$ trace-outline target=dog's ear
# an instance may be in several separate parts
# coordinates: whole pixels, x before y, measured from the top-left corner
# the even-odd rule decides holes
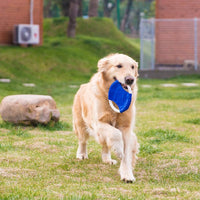
[[[135,77],[139,77],[138,70],[138,62],[135,62],[136,67],[135,70]]]
[[[105,72],[109,67],[109,61],[112,56],[117,55],[113,53],[112,53],[103,58],[98,61],[98,71],[101,72]]]
[[[98,67],[98,71],[101,72],[105,72],[109,63],[108,57],[105,57],[99,60],[97,65]]]

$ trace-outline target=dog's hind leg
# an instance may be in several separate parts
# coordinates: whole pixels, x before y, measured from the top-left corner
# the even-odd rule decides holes
[[[77,158],[81,160],[88,159],[87,148],[87,141],[89,138],[89,132],[88,134],[87,129],[83,122],[79,122],[79,123],[76,127],[76,124],[74,130],[77,136],[79,141],[76,157]]]

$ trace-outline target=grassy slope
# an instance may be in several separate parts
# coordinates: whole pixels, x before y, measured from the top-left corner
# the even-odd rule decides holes
[[[186,82],[195,82],[200,85],[200,77],[185,77],[168,80],[139,80],[139,91],[137,103],[137,115],[136,132],[141,145],[139,157],[134,174],[137,180],[134,184],[125,184],[119,180],[117,172],[119,166],[109,166],[101,162],[101,148],[92,138],[89,143],[89,160],[80,162],[75,159],[77,144],[76,138],[71,129],[71,108],[74,95],[81,83],[88,80],[91,74],[96,71],[96,63],[99,58],[113,51],[118,51],[137,57],[138,48],[133,48],[119,32],[115,31],[113,38],[109,36],[113,25],[108,19],[97,19],[90,21],[83,33],[82,23],[88,23],[80,18],[76,39],[65,39],[63,28],[66,22],[62,19],[52,21],[45,21],[45,46],[33,48],[0,47],[0,76],[12,79],[11,83],[0,83],[0,99],[6,95],[20,93],[29,93],[50,94],[56,99],[58,107],[61,113],[61,122],[54,127],[33,127],[13,126],[0,121],[0,199],[166,199],[170,198],[181,199],[200,199],[199,187],[200,177],[200,157],[200,136],[200,110],[199,106],[200,96],[200,87],[185,87],[180,84]],[[159,85],[163,83],[176,83],[179,87],[171,88],[165,88]],[[25,82],[36,82],[36,88],[26,88],[21,84]],[[151,85],[150,89],[141,87],[147,84]],[[92,30],[96,32],[94,37]]]
[[[79,19],[77,27],[77,35],[75,39],[68,39],[65,35],[67,24],[67,19],[63,18],[59,19],[46,19],[44,25],[44,45],[40,47],[29,48],[9,47],[0,47],[0,77],[8,77],[17,80],[41,82],[58,82],[63,81],[68,82],[80,80],[86,80],[95,72],[98,59],[112,52],[119,52],[127,54],[139,60],[139,49],[128,42],[126,38],[116,28],[110,19]]]

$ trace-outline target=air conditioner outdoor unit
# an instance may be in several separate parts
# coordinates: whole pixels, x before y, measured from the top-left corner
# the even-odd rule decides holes
[[[14,35],[13,33],[14,38],[13,39],[15,44],[39,44],[40,40],[39,35],[39,25],[27,24],[19,24],[14,26]]]

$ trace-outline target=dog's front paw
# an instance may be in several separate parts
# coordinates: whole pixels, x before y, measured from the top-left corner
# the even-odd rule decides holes
[[[112,158],[109,162],[110,165],[116,165],[117,163],[117,161],[113,159]]]
[[[104,163],[107,163],[111,165],[116,165],[117,163],[117,161],[113,159],[106,159],[108,160],[103,160]]]
[[[126,169],[124,169],[120,168],[119,171],[121,178],[121,180],[125,182],[126,183],[132,183],[136,180],[134,176],[133,175],[132,170],[128,169],[130,170]]]
[[[86,154],[78,154],[77,152],[76,158],[80,160],[88,159],[88,155]]]
[[[134,180],[136,180],[134,176],[130,177],[122,178],[120,179],[126,183],[132,183],[136,181]]]

